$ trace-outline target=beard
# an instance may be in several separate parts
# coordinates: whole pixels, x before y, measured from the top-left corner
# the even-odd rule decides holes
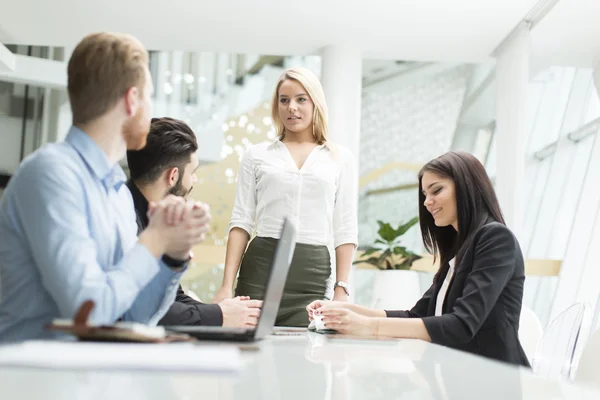
[[[137,113],[124,124],[122,134],[126,144],[127,150],[139,150],[145,147],[148,134],[150,130],[150,126],[151,120],[144,117],[144,111],[140,108]]]
[[[174,195],[180,197],[187,198],[187,197],[194,187],[192,185],[189,189],[183,186],[182,177],[183,176],[180,176],[176,184],[167,191],[166,195],[170,195],[168,194]]]

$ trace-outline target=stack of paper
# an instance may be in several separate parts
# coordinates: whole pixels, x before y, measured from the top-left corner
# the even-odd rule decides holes
[[[0,346],[0,366],[20,366],[59,369],[99,369],[122,370],[148,370],[234,372],[241,369],[243,365],[240,352],[237,347],[221,345],[213,346],[188,343],[155,344],[133,343],[103,343],[81,342],[45,341],[28,341],[20,343]]]

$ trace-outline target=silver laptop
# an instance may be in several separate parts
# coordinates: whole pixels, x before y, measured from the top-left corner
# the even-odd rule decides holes
[[[296,229],[288,219],[284,219],[280,240],[278,241],[270,268],[262,310],[256,328],[251,329],[198,326],[165,326],[167,330],[175,332],[185,333],[198,339],[209,340],[243,341],[247,342],[262,339],[273,332],[275,323],[296,244]]]

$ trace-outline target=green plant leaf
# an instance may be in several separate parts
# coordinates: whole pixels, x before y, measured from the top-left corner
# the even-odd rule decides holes
[[[422,258],[421,256],[411,252],[407,252],[403,259],[402,258],[402,262],[398,263],[394,266],[394,269],[403,270],[407,270],[411,268],[413,263],[417,260]]]
[[[417,216],[405,223],[398,224],[398,228],[394,229],[389,223],[377,220],[379,227],[378,232],[379,238],[376,239],[373,247],[368,248],[362,256],[367,256],[371,255],[377,251],[381,251],[380,255],[364,260],[358,260],[353,263],[365,262],[374,265],[380,269],[410,269],[413,262],[421,257],[409,251],[406,247],[401,245],[401,237],[413,226],[420,220]],[[397,256],[402,256],[400,263]]]
[[[386,242],[390,242],[394,240],[396,236],[395,235],[395,231],[389,223],[384,223],[381,221],[377,221],[380,227],[378,231],[378,235]]]
[[[419,221],[419,217],[415,217],[403,224],[400,224],[396,230],[394,231],[395,237],[396,238],[403,235],[413,226]]]
[[[378,268],[379,269],[385,269],[385,266],[380,265],[380,261],[379,257],[372,257],[366,260],[357,260],[353,262],[353,264],[357,264],[364,263],[370,264]]]
[[[395,264],[394,269],[395,270],[410,270],[411,266],[411,264],[403,262],[401,263],[399,263]]]
[[[391,263],[391,257],[392,253],[391,250],[387,249],[388,250],[383,251],[381,255],[379,257],[379,261],[380,269],[392,269],[393,267]]]
[[[408,255],[409,252],[407,251],[406,247],[400,246],[398,246],[393,248],[393,251],[395,255],[404,255],[404,256]]]

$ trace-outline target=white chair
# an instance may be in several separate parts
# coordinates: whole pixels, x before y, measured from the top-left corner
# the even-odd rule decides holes
[[[584,303],[576,303],[571,306],[559,314],[550,324],[545,331],[536,349],[531,365],[535,374],[547,379],[557,380],[561,379],[571,380],[574,371],[573,367],[576,357],[576,349],[581,336],[581,328],[586,312],[589,307]]]
[[[600,369],[597,361],[600,359],[600,330],[597,330],[590,338],[583,350],[579,362],[575,377],[575,382],[597,387],[600,388]]]
[[[543,335],[543,327],[538,317],[531,309],[526,306],[522,306],[520,317],[518,334],[519,336],[519,340],[527,356],[530,363],[532,363],[538,343],[539,343]]]

